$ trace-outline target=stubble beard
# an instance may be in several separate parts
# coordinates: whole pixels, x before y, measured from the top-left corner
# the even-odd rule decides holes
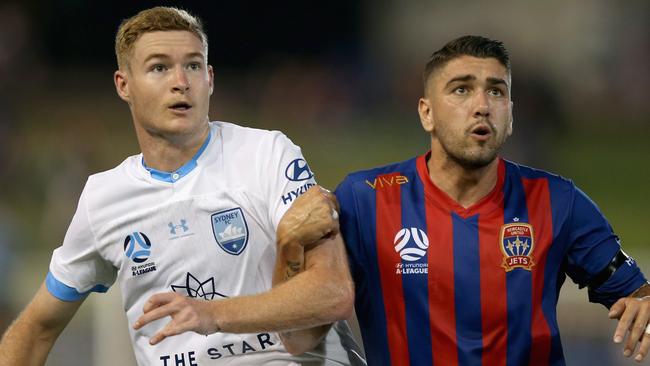
[[[447,141],[444,137],[438,136],[438,139],[443,149],[450,160],[467,170],[477,170],[483,168],[493,162],[496,158],[506,138],[495,137],[498,141],[487,141],[477,146],[472,146],[472,144],[455,143]]]

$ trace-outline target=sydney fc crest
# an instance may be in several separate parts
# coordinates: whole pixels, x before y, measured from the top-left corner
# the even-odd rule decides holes
[[[234,255],[239,255],[245,248],[247,244],[249,235],[247,224],[243,212],[240,207],[215,213],[211,215],[212,227],[214,236],[219,246],[228,253]]]
[[[517,268],[522,268],[529,271],[534,264],[532,256],[534,245],[533,227],[529,224],[525,223],[512,223],[504,225],[501,230],[501,238],[500,243],[501,249],[504,255],[502,266],[507,272]]]

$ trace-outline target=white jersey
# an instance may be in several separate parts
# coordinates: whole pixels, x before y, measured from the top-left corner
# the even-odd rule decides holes
[[[280,220],[293,201],[315,183],[312,173],[297,146],[279,132],[246,128],[223,122],[211,122],[209,136],[194,158],[172,174],[145,167],[142,154],[130,157],[114,169],[90,176],[82,193],[77,210],[62,245],[54,251],[46,283],[50,293],[63,300],[75,300],[90,292],[104,292],[118,279],[136,358],[140,365],[191,366],[234,364],[310,364],[348,364],[348,358],[336,334],[330,332],[327,344],[310,353],[295,358],[288,354],[276,333],[242,334],[215,333],[207,337],[191,332],[168,338],[154,347],[148,344],[149,339],[164,327],[170,318],[162,318],[134,332],[132,325],[142,314],[144,302],[153,294],[172,291],[194,298],[213,300],[268,291],[272,286],[272,274],[276,257],[275,232]]]

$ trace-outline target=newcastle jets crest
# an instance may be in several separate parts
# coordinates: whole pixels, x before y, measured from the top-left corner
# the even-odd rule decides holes
[[[218,245],[225,251],[230,254],[235,255],[241,254],[247,245],[249,233],[243,211],[239,208],[236,208],[213,213],[211,217],[213,233]]]
[[[516,268],[522,268],[529,271],[534,264],[532,256],[534,245],[533,227],[529,224],[525,223],[510,223],[502,226],[500,243],[501,249],[504,255],[502,267],[508,272]]]

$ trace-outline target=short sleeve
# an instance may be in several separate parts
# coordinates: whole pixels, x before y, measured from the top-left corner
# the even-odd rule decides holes
[[[54,250],[50,264],[49,272],[46,279],[46,286],[52,295],[64,301],[76,301],[91,292],[106,292],[116,279],[117,269],[109,262],[104,259],[97,250],[97,245],[88,215],[86,203],[87,186],[80,198],[76,212],[68,229],[62,245]]]
[[[340,230],[345,243],[349,259],[351,271],[357,282],[361,271],[361,257],[362,247],[361,238],[359,230],[359,219],[357,213],[357,204],[351,182],[347,178],[336,187],[335,194],[340,206]]]
[[[570,247],[567,257],[567,273],[577,284],[586,285],[597,275],[606,268],[621,249],[619,240],[606,219],[593,201],[576,187],[574,197],[569,224],[569,235]],[[597,288],[592,288],[589,293],[590,301],[600,303],[609,306],[620,298],[628,295],[641,286],[646,280],[634,260],[630,258],[611,275],[608,280]]]
[[[274,229],[279,225],[280,221],[293,202],[310,188],[316,184],[314,174],[302,154],[301,149],[282,133],[273,130],[270,146],[258,152],[265,155],[260,160],[263,165],[260,169],[263,173],[261,178],[269,184],[263,184],[263,193],[269,204],[269,217]]]

